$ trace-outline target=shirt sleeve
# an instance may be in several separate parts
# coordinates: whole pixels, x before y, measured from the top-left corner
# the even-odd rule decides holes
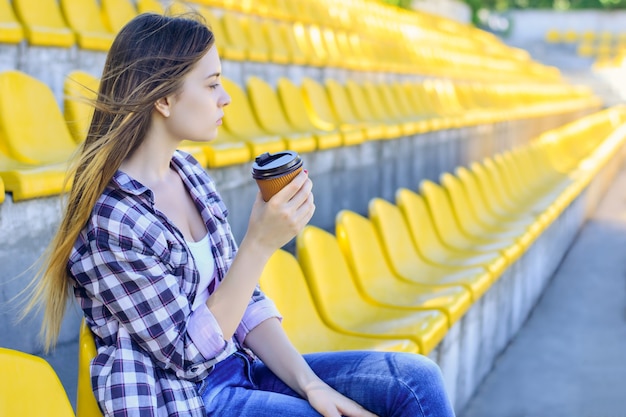
[[[265,296],[258,285],[257,285],[240,323],[236,330],[235,335],[238,341],[243,345],[248,334],[251,331],[261,323],[267,319],[275,317],[282,321],[282,317],[279,312],[273,301]]]
[[[192,379],[207,373],[215,362],[229,350],[229,344],[224,340],[220,329],[208,309],[192,314],[190,301],[180,288],[180,277],[172,273],[170,266],[128,229],[118,234],[105,229],[99,229],[87,243],[89,248],[79,261],[70,266],[70,271],[78,283],[105,306],[109,313],[127,330],[133,341],[149,354],[158,367],[175,372],[179,378]],[[171,256],[185,256],[181,253]]]

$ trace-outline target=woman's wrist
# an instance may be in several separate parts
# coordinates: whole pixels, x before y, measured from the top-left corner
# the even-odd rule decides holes
[[[239,246],[238,253],[244,253],[248,256],[252,256],[256,258],[264,264],[266,263],[275,251],[275,249],[270,248],[258,239],[251,238],[246,234]]]

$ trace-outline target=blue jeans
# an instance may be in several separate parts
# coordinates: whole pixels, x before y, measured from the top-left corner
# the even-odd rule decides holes
[[[312,353],[303,356],[317,375],[336,390],[381,417],[453,417],[454,413],[444,387],[440,369],[428,358],[417,354],[359,351]],[[252,361],[245,353],[237,352],[217,365],[209,376],[199,385],[199,392],[203,399],[208,416],[259,417],[317,417],[321,416],[308,403],[279,379],[260,360]]]

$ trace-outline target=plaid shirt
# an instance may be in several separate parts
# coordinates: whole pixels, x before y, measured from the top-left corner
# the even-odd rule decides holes
[[[155,208],[152,191],[119,170],[95,205],[90,219],[75,244],[67,266],[74,281],[74,291],[96,340],[97,354],[91,365],[92,384],[97,401],[106,416],[206,416],[205,409],[196,389],[197,383],[210,375],[213,365],[241,347],[248,332],[264,320],[280,316],[274,305],[257,287],[233,338],[225,341],[218,324],[205,304],[192,312],[191,307],[197,291],[199,275],[183,236],[173,223]],[[216,269],[208,291],[213,293],[224,277],[237,251],[237,247],[226,219],[227,211],[216,190],[212,180],[201,166],[189,155],[177,151],[170,164],[180,175],[203,219],[209,234]]]

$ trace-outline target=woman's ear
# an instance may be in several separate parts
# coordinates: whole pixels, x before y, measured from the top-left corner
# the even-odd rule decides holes
[[[166,118],[170,116],[170,104],[169,99],[168,97],[164,97],[159,99],[154,103],[155,108],[162,116]]]

